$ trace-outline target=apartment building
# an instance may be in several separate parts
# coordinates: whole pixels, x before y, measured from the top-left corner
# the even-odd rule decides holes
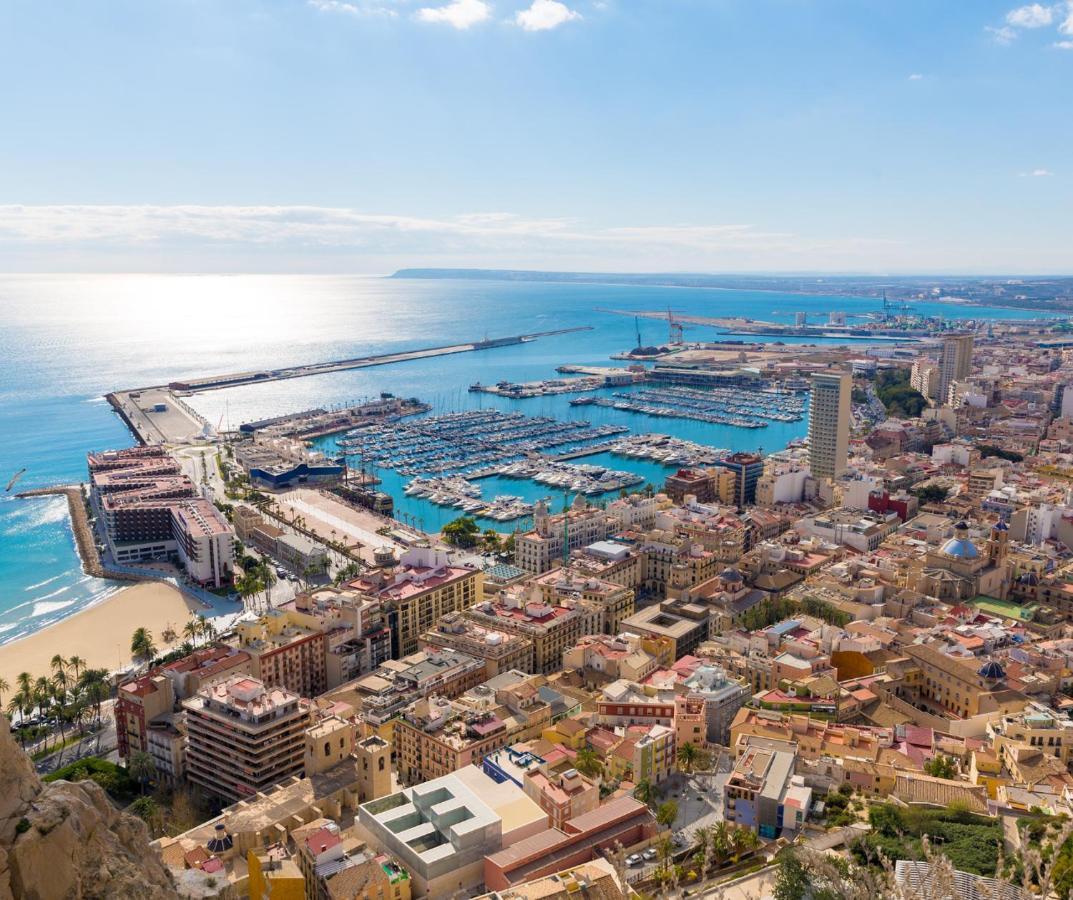
[[[545,502],[538,502],[534,509],[534,527],[531,531],[518,535],[515,540],[515,561],[519,567],[533,574],[540,574],[549,570],[558,561],[569,557],[570,552],[607,538],[612,533],[615,522],[604,510],[587,504],[580,493],[569,510],[551,515]]]
[[[454,700],[433,696],[416,701],[405,708],[394,724],[396,767],[401,780],[410,783],[441,777],[471,764],[479,764],[486,754],[516,742],[538,737],[551,720],[551,708],[540,696],[533,677],[524,673],[507,672],[476,687]]]
[[[448,699],[456,697],[486,680],[484,661],[457,651],[430,647],[401,659],[385,661],[377,670],[331,692],[327,698],[360,708],[367,731],[375,732],[385,739],[393,739],[393,720],[408,705],[419,699],[433,695]]]
[[[549,827],[563,828],[567,821],[594,809],[600,805],[600,793],[598,784],[572,768],[559,772],[552,771],[546,763],[527,770],[522,779],[522,790],[547,814]]]
[[[627,543],[609,540],[598,541],[583,548],[571,552],[568,567],[579,577],[594,577],[630,588],[636,591],[641,587],[644,577],[644,565],[643,554],[635,547]]]
[[[554,605],[544,600],[538,588],[528,583],[505,588],[494,600],[486,600],[465,611],[465,618],[484,627],[501,630],[527,638],[533,645],[533,668],[536,673],[550,674],[560,669],[564,651],[571,647],[584,635],[601,631],[603,610],[582,599],[562,599]]]
[[[804,823],[811,807],[811,789],[806,787],[802,777],[794,775],[795,755],[791,752],[750,745],[738,759],[724,789],[724,818],[729,823],[754,830],[762,837],[773,839],[787,831],[796,832]]]
[[[513,669],[528,672],[534,671],[533,641],[527,636],[500,629],[486,627],[468,619],[460,613],[451,612],[446,615],[432,628],[419,636],[422,649],[431,648],[452,649],[483,660],[485,664],[485,678],[490,678],[504,671]]]
[[[604,687],[597,698],[595,722],[609,728],[640,724],[673,725],[675,713],[674,691],[659,689],[653,686],[631,682],[620,679]]]
[[[467,609],[483,599],[483,573],[476,569],[451,565],[447,551],[417,546],[403,553],[397,568],[375,570],[350,583],[350,587],[369,597],[379,600],[386,615],[391,634],[393,659],[408,655],[418,650],[420,635],[429,630],[446,614]]]
[[[938,401],[942,404],[949,403],[949,389],[955,382],[965,379],[971,374],[974,337],[971,333],[944,335],[939,363]]]
[[[621,679],[632,681],[642,681],[659,668],[674,661],[672,644],[669,639],[624,632],[615,637],[604,635],[585,635],[572,647],[563,653],[562,669],[581,673],[587,683]]]
[[[187,778],[208,792],[231,802],[250,796],[303,772],[305,748],[305,732],[310,722],[310,703],[284,688],[268,686],[253,677],[237,676],[204,688],[183,704],[188,734]]]
[[[1021,744],[1028,746],[1055,758],[1068,765],[1073,756],[1073,720],[1067,712],[1059,712],[1038,702],[1031,702],[1020,711],[1006,715],[988,722],[986,730],[1002,760],[1006,746]]]
[[[532,582],[539,590],[542,598],[547,604],[557,605],[564,600],[582,600],[599,609],[600,615],[599,631],[609,635],[618,633],[623,619],[634,612],[634,591],[619,584],[591,576],[584,576],[568,566],[557,568],[536,577]]]
[[[186,656],[162,666],[159,671],[170,680],[175,703],[180,702],[198,693],[203,687],[231,676],[253,674],[253,663],[250,654],[240,649],[223,644],[215,644],[194,651]]]
[[[281,687],[302,697],[316,697],[328,688],[326,663],[327,635],[317,620],[295,609],[274,608],[252,621],[237,621],[234,628],[238,636],[238,647],[250,655],[253,675],[270,687]]]
[[[163,674],[147,674],[119,686],[114,710],[119,756],[127,760],[132,752],[148,751],[147,740],[148,724],[153,720],[172,711],[174,706],[174,696],[171,683]]]
[[[181,473],[179,466],[161,448],[131,448],[87,456],[90,488],[89,499],[98,521],[99,529],[112,559],[118,564],[132,564],[173,557],[183,566],[189,577],[200,583],[218,587],[230,580],[233,564],[233,531],[226,519],[210,502],[198,496],[193,482]]]

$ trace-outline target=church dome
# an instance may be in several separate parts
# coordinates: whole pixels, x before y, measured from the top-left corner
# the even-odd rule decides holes
[[[995,680],[1001,680],[1005,678],[1005,673],[1003,668],[998,662],[991,660],[983,665],[978,671],[978,675],[986,679]]]
[[[720,578],[726,582],[741,582],[743,579],[742,575],[736,569],[728,567],[722,571]]]
[[[967,538],[961,538],[955,537],[948,540],[941,548],[941,552],[947,556],[962,559],[974,559],[978,557],[978,551],[975,545]]]

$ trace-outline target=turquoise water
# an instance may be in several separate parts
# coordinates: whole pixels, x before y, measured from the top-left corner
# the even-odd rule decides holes
[[[490,406],[541,415],[621,423],[636,431],[658,431],[729,449],[776,449],[804,431],[804,422],[747,430],[683,420],[659,419],[597,407],[569,407],[569,395],[515,401],[467,392],[470,383],[549,378],[561,363],[607,364],[609,354],[635,345],[634,318],[597,312],[597,308],[637,310],[674,308],[684,314],[719,316],[732,314],[790,322],[795,312],[874,311],[880,304],[872,300],[757,292],[623,286],[447,281],[410,281],[338,276],[0,276],[0,410],[4,424],[0,452],[0,482],[25,467],[18,489],[84,479],[86,451],[130,445],[128,432],[101,397],[106,391],[187,377],[306,362],[583,325],[595,330],[539,340],[529,344],[208,393],[191,400],[213,422],[233,426],[251,419],[321,405],[350,402],[385,391],[425,399],[438,411]],[[62,499],[23,501],[0,495],[0,642],[43,627],[103,597],[114,585],[81,574]],[[1027,318],[1031,312],[920,303],[917,311],[955,318]],[[399,505],[434,529],[459,512],[404,497]],[[548,487],[510,479],[494,479],[484,494],[511,493],[532,499],[549,494]],[[656,464],[606,455],[594,459],[658,482],[665,470]],[[642,341],[655,344],[668,339],[665,323],[641,319]],[[691,341],[714,337],[714,329],[694,326],[685,332]],[[398,477],[386,470],[385,487],[398,491]]]

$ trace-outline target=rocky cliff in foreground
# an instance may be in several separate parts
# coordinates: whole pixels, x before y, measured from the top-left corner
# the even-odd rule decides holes
[[[8,720],[0,715],[0,900],[116,900],[178,897],[171,876],[149,843],[148,829],[140,819],[116,811],[101,788],[91,781],[41,783],[30,760],[11,736]]]

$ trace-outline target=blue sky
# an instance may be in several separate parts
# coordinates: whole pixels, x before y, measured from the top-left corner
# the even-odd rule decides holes
[[[1023,6],[974,0],[431,0],[5,0],[0,15],[0,268],[10,271],[88,270],[384,272],[405,264],[612,270],[1070,273],[1073,264],[1073,0]]]

